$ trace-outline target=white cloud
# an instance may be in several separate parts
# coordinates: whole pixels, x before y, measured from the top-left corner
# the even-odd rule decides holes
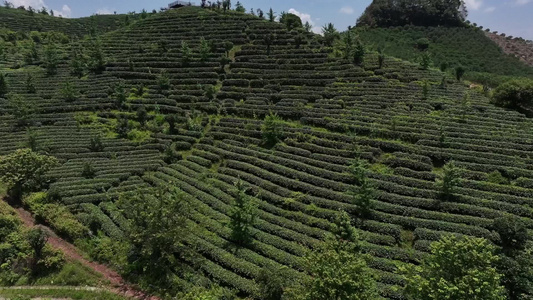
[[[347,7],[343,7],[340,9],[340,13],[345,14],[346,14],[350,15],[354,13],[354,9],[351,7],[345,6]]]
[[[287,12],[296,15],[301,18],[300,19],[304,25],[307,21],[312,27],[311,31],[312,30],[315,33],[320,34],[321,32],[322,31],[320,26],[316,26],[316,24],[310,15],[311,14],[302,13],[292,8]]]
[[[23,6],[27,8],[31,6],[32,8],[39,9],[43,7],[47,7],[44,2],[43,0],[12,0],[8,2],[10,2],[16,7]]]
[[[465,0],[465,3],[468,9],[473,10],[478,10],[483,4],[483,0]],[[517,0],[520,1],[524,1],[522,0]],[[529,0],[525,0],[527,1]]]
[[[61,16],[66,18],[70,18],[72,13],[72,12],[71,8],[67,5],[65,4],[60,11],[54,10],[54,15],[57,16]]]
[[[489,13],[490,13],[494,12],[496,8],[492,6],[491,7],[487,7],[484,11],[484,12]]]
[[[96,13],[99,15],[109,15],[114,13],[114,12],[107,8],[100,8],[102,9],[98,9]]]
[[[524,5],[529,3],[533,0],[516,0],[515,3],[517,5]]]

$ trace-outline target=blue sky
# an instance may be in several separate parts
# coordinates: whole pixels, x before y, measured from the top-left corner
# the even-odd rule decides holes
[[[357,19],[369,4],[371,0],[281,0],[266,1],[262,0],[242,0],[243,5],[249,10],[250,8],[267,10],[271,7],[277,12],[285,11],[297,14],[305,21],[310,21],[318,32],[322,25],[332,21],[339,30],[344,30],[350,25],[354,25]],[[470,14],[468,19],[494,31],[504,32],[509,35],[518,36],[533,40],[533,0],[466,0]],[[17,6],[22,5],[36,7],[46,6],[47,8],[55,10],[56,14],[72,17],[87,16],[96,13],[112,13],[116,11],[121,14],[130,11],[139,11],[144,8],[148,10],[157,9],[166,5],[173,0],[154,0],[150,1],[132,0],[93,0],[89,1],[75,0],[10,0]],[[232,0],[233,4],[238,1]],[[198,4],[200,0],[195,0]]]

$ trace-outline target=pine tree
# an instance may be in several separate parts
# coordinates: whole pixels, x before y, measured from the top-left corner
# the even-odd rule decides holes
[[[248,189],[242,180],[238,180],[235,184],[237,194],[234,200],[230,214],[231,220],[229,226],[232,230],[231,237],[234,242],[242,246],[247,245],[252,242],[252,235],[251,230],[256,218],[256,207],[253,198],[246,194]]]
[[[349,173],[354,181],[354,185],[353,185],[348,189],[347,194],[352,197],[352,202],[356,207],[357,210],[356,213],[359,217],[366,218],[370,215],[371,210],[373,207],[373,203],[375,191],[367,175],[367,171],[368,165],[365,161],[359,158],[353,159],[353,161],[349,169]]]

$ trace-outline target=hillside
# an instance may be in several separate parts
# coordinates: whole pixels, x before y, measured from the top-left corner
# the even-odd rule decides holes
[[[89,17],[79,18],[68,18],[54,17],[47,15],[43,15],[39,13],[31,13],[25,10],[13,8],[7,8],[2,6],[0,9],[0,29],[5,28],[13,31],[24,32],[36,31],[43,32],[55,31],[64,33],[71,36],[74,35],[81,37],[89,33],[92,27],[96,27],[99,32],[106,32],[115,30],[124,24],[126,15],[97,15]],[[132,21],[138,18],[139,15],[128,16]]]
[[[173,254],[172,285],[157,290],[131,273],[129,278],[157,291],[183,289],[215,283],[238,292],[239,296],[259,297],[258,282],[263,268],[286,266],[294,278],[306,277],[304,255],[321,245],[340,209],[353,216],[361,233],[362,251],[370,255],[369,265],[378,277],[380,295],[390,299],[403,299],[398,288],[404,284],[397,268],[418,263],[428,255],[430,243],[448,233],[486,238],[497,245],[502,239],[493,229],[493,220],[508,214],[519,217],[533,230],[533,175],[531,154],[533,121],[516,112],[495,107],[479,89],[473,89],[436,69],[422,70],[418,63],[408,62],[419,57],[412,46],[418,38],[428,37],[435,64],[446,61],[452,66],[462,64],[474,72],[533,77],[533,69],[511,57],[502,55],[483,33],[467,29],[365,29],[357,32],[367,45],[384,45],[387,55],[380,69],[378,53],[367,53],[362,67],[342,58],[333,58],[320,44],[321,38],[309,33],[288,32],[283,25],[246,14],[188,7],[157,14],[92,40],[56,45],[60,54],[56,74],[48,76],[40,61],[14,69],[10,66],[18,54],[10,51],[0,63],[0,72],[6,75],[10,95],[0,99],[0,156],[27,146],[56,157],[60,164],[46,174],[43,186],[48,202],[65,207],[91,232],[76,238],[94,258],[116,265],[121,250],[109,246],[128,242],[125,234],[131,229],[132,216],[121,200],[131,194],[170,184],[180,189],[192,211],[184,221],[192,231],[179,242],[182,252]],[[236,248],[228,225],[239,179],[248,186],[258,208],[250,245]],[[354,159],[360,157],[369,164],[368,179],[377,191],[369,215],[363,219],[347,191],[358,183],[349,172]],[[443,201],[436,181],[447,161],[465,169],[452,201]],[[76,46],[88,48],[85,54],[106,63],[101,74],[71,75]],[[264,144],[264,119],[273,112],[283,119],[278,143]],[[12,102],[15,93],[26,101],[26,115]],[[29,23],[21,16],[7,25]],[[31,30],[30,25],[19,25],[21,30]],[[402,44],[386,42],[395,38]],[[65,33],[78,31],[65,27]],[[28,73],[35,90],[30,89]],[[45,43],[37,48],[48,49]]]
[[[523,39],[504,36],[490,32],[486,32],[486,35],[497,44],[501,47],[506,54],[513,55],[517,57],[522,61],[533,67],[533,44]]]
[[[498,45],[485,35],[485,32],[473,27],[423,27],[405,26],[403,27],[379,28],[359,28],[355,29],[364,43],[374,49],[383,48],[384,52],[389,55],[414,62],[420,61],[421,52],[417,47],[417,42],[424,38],[429,40],[429,46],[427,50],[430,55],[434,67],[439,69],[442,63],[447,63],[449,71],[458,66],[466,67],[466,78],[497,86],[498,80],[493,80],[499,76],[533,77],[533,69],[512,54],[504,53]]]

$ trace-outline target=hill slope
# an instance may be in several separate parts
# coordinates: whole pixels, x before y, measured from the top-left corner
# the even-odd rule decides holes
[[[533,77],[533,69],[513,55],[504,54],[499,46],[486,36],[484,32],[476,28],[450,27],[423,27],[406,26],[402,27],[380,28],[359,28],[355,29],[365,44],[375,49],[381,46],[386,54],[403,59],[415,62],[419,60],[421,53],[417,48],[417,42],[424,37],[430,41],[428,51],[436,68],[440,67],[441,63],[447,63],[450,69],[460,65],[467,69],[466,78],[494,83],[489,79],[501,76],[510,76]]]
[[[39,13],[31,13],[25,10],[13,8],[0,7],[0,28],[5,28],[14,31],[24,32],[37,31],[42,32],[55,31],[62,32],[68,35],[75,35],[82,37],[90,32],[93,25],[100,32],[106,32],[115,30],[121,26],[125,21],[126,15],[97,15],[89,17],[79,18],[71,18],[54,17],[47,15],[43,15]],[[137,19],[140,15],[132,15],[127,17],[131,20]]]
[[[505,53],[516,56],[517,58],[531,66],[533,66],[533,44],[523,39],[503,36],[502,35],[489,32],[486,32],[486,35],[497,44],[500,46]]]
[[[30,118],[31,132],[19,125],[7,100],[0,98],[0,140],[0,155],[28,145],[30,135],[36,140],[37,148],[57,157],[62,164],[48,174],[50,199],[67,207],[92,229],[120,241],[129,224],[116,201],[122,193],[171,182],[189,195],[194,207],[189,226],[199,230],[182,241],[195,257],[180,257],[180,266],[194,274],[176,279],[183,286],[210,280],[235,289],[243,295],[257,295],[258,287],[255,281],[264,265],[288,266],[294,276],[304,276],[303,254],[320,243],[340,208],[354,215],[358,212],[345,191],[355,182],[347,173],[357,148],[370,165],[369,177],[378,191],[370,217],[358,224],[362,234],[364,252],[371,254],[370,266],[378,273],[382,296],[400,298],[394,287],[404,284],[396,271],[398,266],[415,263],[428,254],[429,243],[447,232],[483,237],[497,243],[499,236],[492,229],[492,220],[507,213],[521,217],[533,229],[533,211],[530,206],[533,187],[530,152],[533,148],[530,132],[533,122],[519,113],[494,107],[483,94],[449,78],[440,86],[444,73],[432,70],[420,70],[416,64],[387,57],[383,68],[379,68],[377,54],[367,54],[363,69],[343,59],[330,58],[309,35],[307,44],[296,43],[296,35],[277,23],[271,23],[249,15],[187,8],[159,14],[102,37],[102,48],[108,60],[104,73],[76,78],[69,74],[68,59],[62,60],[57,75],[47,76],[41,68],[2,69],[8,76],[10,91],[27,98],[38,111]],[[233,252],[227,225],[235,192],[234,184],[240,177],[258,197],[258,219],[253,229],[254,240],[249,247]],[[434,182],[443,164],[452,160],[465,169],[461,185],[453,202],[439,202],[439,191]],[[271,148],[263,146],[261,129],[263,117],[272,111],[285,119],[283,141]],[[67,80],[80,92],[74,101],[65,100],[59,91]],[[169,164],[163,160],[169,144],[182,155],[182,160]],[[220,65],[226,41],[232,41],[229,66]],[[28,93],[25,81],[28,72],[34,74],[37,93]],[[117,102],[115,91],[120,84],[128,89],[125,103]],[[199,49],[203,38],[211,43],[209,54],[202,59]],[[86,163],[93,165],[96,175],[92,178],[82,175]],[[103,149],[93,149],[91,138],[102,136]],[[116,135],[124,119],[128,119],[126,136]],[[172,130],[165,116],[176,115],[176,129]],[[181,51],[184,40],[194,53],[189,57]],[[496,183],[489,180],[498,171],[506,180]],[[170,89],[161,88],[161,79],[168,76]],[[398,53],[412,59],[406,46]],[[137,111],[147,110],[146,120],[141,120]],[[427,95],[423,92],[422,81],[430,83]],[[382,29],[376,29],[376,40],[382,39]],[[215,88],[214,100],[206,91]],[[529,73],[527,68],[517,67],[519,72]],[[503,75],[509,69],[501,64]]]

